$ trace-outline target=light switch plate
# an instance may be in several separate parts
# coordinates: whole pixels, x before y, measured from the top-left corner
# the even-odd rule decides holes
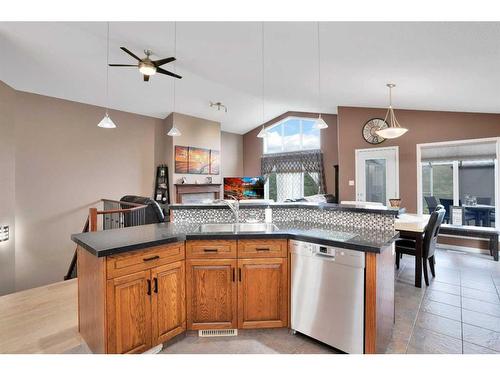
[[[355,186],[355,181],[353,180],[349,180],[348,184],[350,185],[348,186]]]

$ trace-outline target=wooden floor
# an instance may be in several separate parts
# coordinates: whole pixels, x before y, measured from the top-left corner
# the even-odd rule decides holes
[[[81,345],[81,340],[77,326],[77,284],[76,279],[57,283],[0,297],[0,353],[65,353]]]

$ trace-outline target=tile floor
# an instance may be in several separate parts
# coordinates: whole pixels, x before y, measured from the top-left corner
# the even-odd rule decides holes
[[[413,287],[414,273],[414,258],[408,256],[404,257],[400,269],[397,273],[396,294],[396,325],[388,353],[500,353],[500,264],[491,260],[492,257],[444,250],[439,250],[436,255],[436,278],[432,279],[428,288],[417,289]]]

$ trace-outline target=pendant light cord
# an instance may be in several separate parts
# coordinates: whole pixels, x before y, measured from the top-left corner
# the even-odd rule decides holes
[[[321,65],[320,60],[321,62],[320,42],[320,24],[318,20],[317,25],[317,45],[318,47],[317,52],[318,62],[317,60],[318,68],[318,106],[319,116],[321,116]]]
[[[265,79],[264,56],[265,45],[264,44],[264,22],[262,22],[261,25],[261,45],[262,51],[261,55],[262,61],[262,125],[264,129],[265,113],[265,83],[264,85]]]
[[[107,23],[107,42],[106,49],[107,47],[106,56],[106,115],[108,115],[109,101],[109,25],[109,20]]]
[[[174,21],[174,56],[177,60],[176,45],[177,47],[177,33],[176,29],[177,29],[176,21]],[[176,82],[177,81],[173,80],[173,112],[175,112],[176,104]],[[175,73],[177,73],[176,66],[176,59],[173,66],[174,72]]]

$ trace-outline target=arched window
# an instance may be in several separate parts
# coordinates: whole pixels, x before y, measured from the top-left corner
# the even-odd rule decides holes
[[[315,127],[315,119],[295,117],[288,117],[267,128],[267,134],[264,140],[264,154],[296,151],[316,149],[320,149],[320,130]]]

